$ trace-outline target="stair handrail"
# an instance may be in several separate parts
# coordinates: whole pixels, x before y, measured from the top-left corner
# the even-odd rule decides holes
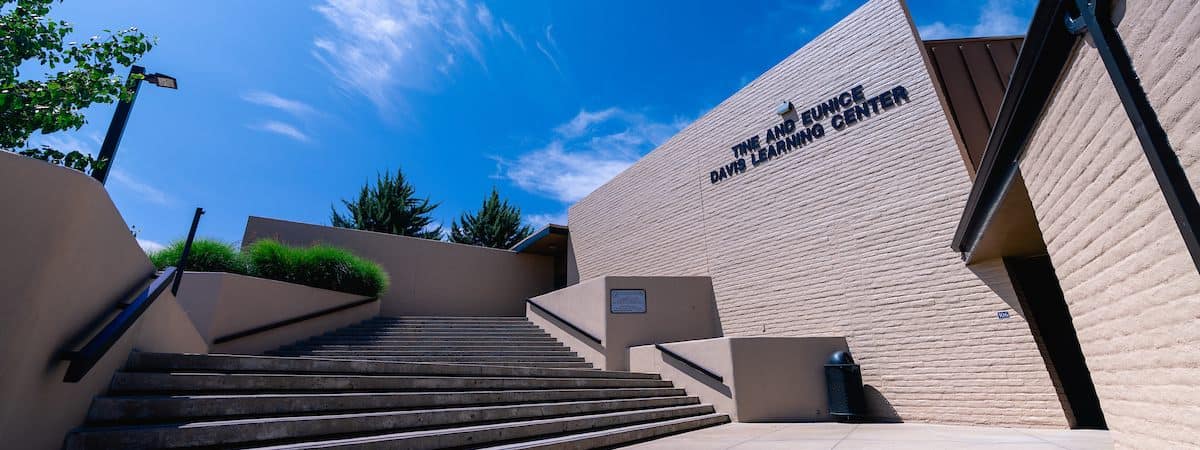
[[[714,379],[724,384],[724,380],[722,376],[702,366],[675,352],[670,350],[661,344],[655,344],[655,348],[661,352],[674,358],[709,377]]]
[[[123,336],[125,332],[135,324],[137,320],[170,285],[172,294],[177,294],[180,282],[189,257],[200,217],[205,211],[197,206],[185,244],[184,245],[177,266],[166,267],[146,289],[138,291],[133,301],[117,303],[116,308],[121,311],[78,351],[63,350],[59,355],[60,359],[70,362],[63,379],[64,382],[75,383],[81,381],[87,374]],[[131,296],[127,294],[122,300]]]
[[[576,332],[586,337],[598,345],[602,345],[602,340],[590,333],[542,306],[538,304],[531,299],[526,299],[526,302],[541,314],[546,315],[565,325]]]
[[[139,292],[132,302],[117,305],[121,310],[106,326],[78,351],[67,351],[62,353],[61,358],[70,362],[63,379],[64,382],[75,383],[81,381],[86,375],[137,320],[170,285],[180,273],[174,266],[165,268],[149,286]]]
[[[371,297],[312,312],[291,318],[278,321],[267,324],[242,331],[233,333],[219,337],[213,340],[213,344],[219,344],[270,331],[275,329],[335,313],[373,302],[378,301],[379,297]]]

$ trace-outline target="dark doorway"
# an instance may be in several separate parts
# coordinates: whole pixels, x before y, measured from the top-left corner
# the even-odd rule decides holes
[[[1065,299],[1049,257],[1044,255],[1031,257],[1005,257],[1004,262],[1017,294],[1024,315],[1053,379],[1071,428],[1107,429],[1105,421],[1090,373],[1087,367]]]

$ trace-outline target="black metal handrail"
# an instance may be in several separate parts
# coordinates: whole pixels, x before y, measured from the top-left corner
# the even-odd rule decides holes
[[[541,314],[546,315],[567,326],[576,332],[588,338],[598,345],[602,344],[602,340],[596,337],[590,333],[577,326],[529,299],[525,301]]]
[[[315,318],[331,314],[373,302],[380,300],[376,297],[372,297],[321,310],[309,313],[299,316],[279,321],[242,331],[219,337],[213,340],[213,344],[220,344],[242,338],[262,333]]]
[[[676,353],[670,350],[661,344],[655,344],[655,348],[661,352],[674,358],[709,377],[714,379],[719,382],[724,383],[723,377]]]
[[[187,264],[190,252],[195,236],[200,216],[204,214],[204,209],[197,207],[177,266],[165,268],[147,288],[140,291],[134,299],[127,303],[123,302],[116,305],[120,312],[79,351],[64,351],[60,353],[60,359],[71,361],[64,376],[63,382],[79,382],[136,322],[137,320],[170,285],[173,296],[177,293],[182,276]]]
[[[80,381],[151,305],[169,287],[171,283],[180,273],[175,267],[167,267],[148,287],[141,291],[133,301],[122,305],[120,312],[97,334],[80,350],[76,351],[64,352],[62,359],[71,361],[62,381],[72,383]]]

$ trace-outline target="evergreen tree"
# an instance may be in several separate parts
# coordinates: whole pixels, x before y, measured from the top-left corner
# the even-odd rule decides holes
[[[520,209],[511,205],[505,200],[501,200],[497,191],[493,186],[491,194],[483,203],[482,208],[476,213],[463,213],[460,218],[452,223],[449,237],[452,242],[497,248],[508,249],[532,233],[532,228],[527,225],[522,225]]]
[[[441,226],[431,229],[427,228],[435,221],[430,214],[439,204],[431,204],[428,198],[417,198],[414,187],[406,181],[402,172],[398,169],[394,179],[390,174],[378,175],[374,188],[368,183],[363,186],[356,201],[341,200],[348,213],[343,216],[332,206],[331,222],[333,226],[431,239],[441,239],[442,233]]]

